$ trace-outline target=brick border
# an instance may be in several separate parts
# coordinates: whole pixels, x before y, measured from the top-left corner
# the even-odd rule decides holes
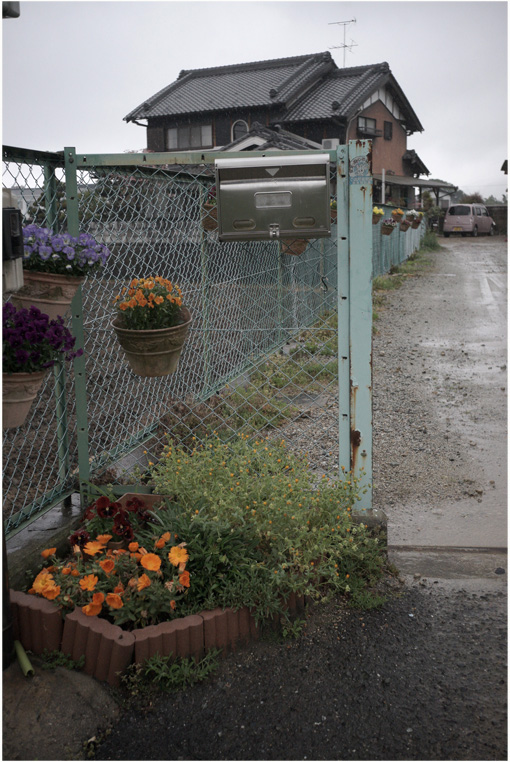
[[[14,639],[19,640],[25,649],[39,655],[46,649],[50,651],[59,650],[75,660],[85,656],[84,672],[100,681],[106,681],[112,686],[120,685],[120,675],[133,661],[141,663],[155,654],[167,656],[172,653],[175,657],[200,659],[209,649],[219,649],[225,654],[259,637],[259,628],[249,607],[216,609],[128,632],[106,620],[87,616],[79,609],[75,609],[63,619],[59,608],[46,599],[25,593],[11,590],[10,595]],[[304,611],[305,597],[291,593],[285,605],[291,616],[295,616]]]

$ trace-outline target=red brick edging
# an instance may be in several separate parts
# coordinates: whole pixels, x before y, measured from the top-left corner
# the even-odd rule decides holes
[[[46,599],[20,592],[10,590],[14,638],[20,641],[26,650],[40,655],[46,649],[50,651],[60,650],[76,661],[85,655],[84,672],[115,687],[120,684],[120,675],[132,661],[141,663],[155,654],[167,656],[172,653],[175,657],[200,659],[208,649],[219,648],[225,653],[235,649],[238,644],[246,643],[259,637],[259,629],[250,610],[246,607],[237,610],[220,608],[127,632],[103,619],[86,616],[80,609],[76,609],[62,618],[60,609]],[[291,616],[295,616],[304,610],[304,596],[291,595],[285,605]]]

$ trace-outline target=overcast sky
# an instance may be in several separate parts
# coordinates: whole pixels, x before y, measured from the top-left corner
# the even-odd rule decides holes
[[[74,145],[79,153],[117,153],[146,147],[144,128],[123,122],[123,117],[150,96],[176,79],[181,69],[193,69],[330,51],[339,67],[344,67],[344,50],[333,48],[344,44],[344,27],[331,23],[357,19],[346,27],[346,43],[356,43],[345,55],[346,67],[387,62],[425,130],[408,137],[408,147],[416,150],[434,178],[445,180],[466,191],[501,197],[509,185],[500,168],[507,157],[507,2],[453,2],[408,0],[404,2],[314,2],[294,0],[283,2],[238,0],[202,2],[135,1],[129,2],[31,2],[20,0],[21,17],[3,20],[3,144],[53,151]]]

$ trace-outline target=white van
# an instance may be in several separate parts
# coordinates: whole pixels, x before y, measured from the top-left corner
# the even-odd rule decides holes
[[[453,233],[459,233],[464,236],[469,234],[474,237],[480,234],[494,235],[496,227],[494,221],[490,216],[486,207],[480,204],[457,204],[449,207],[444,220],[443,233],[445,237],[449,237]]]

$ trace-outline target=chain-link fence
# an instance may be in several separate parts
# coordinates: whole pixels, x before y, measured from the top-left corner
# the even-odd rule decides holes
[[[47,378],[24,426],[4,432],[4,515],[7,537],[57,502],[88,485],[113,484],[116,492],[130,491],[132,482],[142,483],[149,459],[157,458],[168,438],[190,448],[212,431],[225,439],[242,434],[280,435],[302,415],[302,402],[338,396],[337,332],[349,330],[337,321],[337,227],[333,223],[331,238],[306,241],[218,242],[215,208],[211,203],[214,175],[212,163],[175,163],[180,157],[168,155],[168,163],[151,164],[150,153],[133,162],[127,154],[118,162],[84,158],[71,183],[62,155],[4,148],[4,188],[9,188],[22,210],[24,223],[34,222],[57,231],[66,230],[77,212],[80,232],[88,232],[112,251],[104,267],[84,283],[72,305],[73,327],[83,341],[84,354],[70,370],[59,366]],[[130,372],[110,324],[114,316],[114,297],[133,278],[159,275],[178,283],[194,320],[175,375],[158,378],[142,378]],[[419,241],[418,231],[391,235],[394,241],[381,243],[380,225],[373,227],[374,275],[405,259]],[[324,436],[338,440],[338,421],[324,411]],[[336,163],[331,164],[331,185],[335,199]],[[323,415],[319,404],[315,415]]]

